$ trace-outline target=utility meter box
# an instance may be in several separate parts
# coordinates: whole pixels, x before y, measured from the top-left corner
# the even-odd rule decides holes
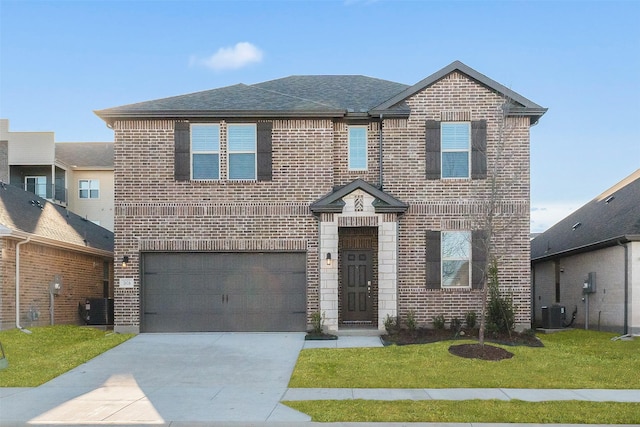
[[[542,313],[542,327],[545,329],[559,329],[563,328],[563,322],[566,317],[566,310],[564,306],[554,305],[550,307],[545,306],[541,307]]]
[[[589,272],[587,277],[583,285],[583,294],[588,294],[597,292],[596,291],[596,273],[594,272]]]

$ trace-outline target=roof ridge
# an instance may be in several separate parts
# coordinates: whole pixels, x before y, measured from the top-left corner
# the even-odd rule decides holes
[[[593,199],[599,201],[604,199],[617,192],[628,185],[637,180],[640,179],[640,168],[634,172],[620,181],[609,188]]]

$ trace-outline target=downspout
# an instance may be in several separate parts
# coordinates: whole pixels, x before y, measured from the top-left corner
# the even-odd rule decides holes
[[[628,244],[622,244],[621,241],[617,241],[617,245],[624,247],[624,318],[623,335],[628,335],[628,296],[629,289],[628,273],[629,275],[628,268],[629,268],[628,263]]]
[[[26,333],[31,333],[31,331],[23,328],[20,324],[20,246],[29,242],[31,237],[29,236],[24,240],[16,244],[16,264],[15,271],[16,269],[15,278],[15,286],[16,294],[15,298],[16,304],[15,312],[16,318],[15,320],[16,328]]]
[[[379,133],[379,186],[381,191],[385,191],[383,189],[383,115],[381,112],[380,116]]]

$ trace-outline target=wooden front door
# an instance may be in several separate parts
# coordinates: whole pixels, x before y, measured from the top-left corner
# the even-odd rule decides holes
[[[353,322],[368,322],[372,321],[372,268],[372,255],[371,251],[345,251],[340,258],[343,260],[342,271],[342,319],[344,323]]]

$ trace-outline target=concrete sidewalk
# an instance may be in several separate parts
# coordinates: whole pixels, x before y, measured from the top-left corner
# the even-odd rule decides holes
[[[310,425],[310,417],[283,405],[282,401],[335,399],[420,400],[515,399],[531,401],[554,400],[574,400],[640,402],[640,390],[541,390],[519,389],[289,389],[288,383],[300,350],[304,348],[333,348],[378,347],[382,345],[377,336],[343,336],[333,341],[305,341],[303,333],[259,334],[201,333],[197,334],[142,334],[39,387],[31,388],[0,388],[0,426],[53,425],[98,425],[113,424],[124,425],[197,426],[230,425]],[[446,424],[450,426],[468,426],[480,424]],[[325,425],[358,425],[350,423],[322,424]]]

